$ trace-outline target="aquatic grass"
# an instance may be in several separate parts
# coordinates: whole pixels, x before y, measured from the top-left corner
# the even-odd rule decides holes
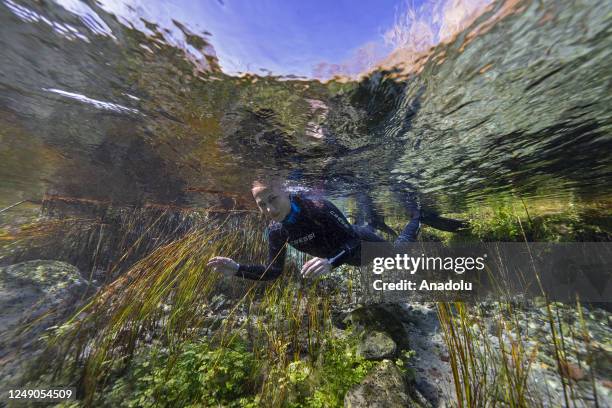
[[[238,259],[264,260],[268,248],[260,230],[261,218],[252,216],[231,214],[224,217],[208,218],[181,236],[157,248],[136,262],[124,273],[106,286],[69,320],[49,336],[49,347],[59,359],[53,366],[56,374],[71,372],[78,376],[85,404],[93,404],[100,390],[124,367],[128,366],[133,355],[153,343],[162,344],[168,351],[168,370],[177,362],[184,344],[205,336],[211,339],[219,350],[243,338],[247,338],[261,370],[266,373],[258,392],[262,401],[277,406],[288,399],[288,381],[293,365],[308,355],[313,366],[329,338],[331,331],[331,299],[315,284],[305,288],[299,280],[290,278],[298,272],[295,263],[288,262],[287,278],[267,284],[236,280],[228,287],[228,281],[204,266],[210,257],[220,254]],[[218,312],[211,309],[215,295],[220,292],[231,295],[228,301],[229,310],[218,319],[214,315]],[[224,354],[221,350],[210,364],[222,364]],[[279,381],[284,382],[285,387],[278,387]],[[140,243],[137,238],[132,245]]]
[[[291,385],[290,377],[296,364],[303,364],[305,360],[313,371],[318,357],[324,350],[328,341],[332,336],[331,328],[330,301],[326,293],[321,293],[316,283],[306,287],[299,281],[288,277],[285,281],[280,280],[268,286],[260,299],[253,298],[248,310],[246,326],[256,357],[266,372],[266,377],[262,384],[258,395],[265,406],[280,406],[290,397]],[[296,264],[291,264],[290,269],[297,273]]]
[[[491,282],[497,291],[499,300],[490,304],[493,309],[494,339],[491,335],[491,329],[484,326],[487,317],[482,308],[488,304],[472,305],[459,302],[449,303],[439,302],[436,306],[444,340],[449,352],[449,359],[458,407],[486,407],[490,406],[529,407],[546,406],[559,401],[533,387],[533,366],[537,363],[542,345],[541,340],[532,343],[529,338],[529,329],[526,321],[521,321],[521,315],[517,309],[521,304],[511,298],[504,288],[503,274]],[[548,326],[557,376],[562,388],[563,403],[568,407],[575,406],[583,399],[576,391],[574,385],[576,370],[571,364],[566,335],[563,329],[563,318],[560,314],[560,305],[552,303],[543,292],[541,300],[545,313],[545,322]],[[576,308],[565,312],[578,317],[582,328],[582,337],[587,340],[587,359],[591,356],[588,340],[589,336],[579,302]],[[528,234],[521,219],[514,208],[512,215],[519,235],[526,244],[529,240]],[[598,404],[595,376],[591,362],[587,362],[596,407]],[[539,272],[534,268],[532,272],[539,283]],[[523,307],[528,308],[536,306],[526,301]],[[578,353],[574,358],[581,364],[581,359]],[[527,206],[523,201],[524,212],[528,214]],[[575,341],[572,329],[570,325],[570,334]],[[532,220],[532,214],[527,216],[527,220]]]
[[[425,241],[440,242],[448,245],[458,243],[479,241],[490,242],[523,242],[526,236],[528,241],[559,242],[588,241],[609,241],[612,236],[610,225],[602,216],[603,209],[609,206],[609,201],[604,198],[593,203],[580,201],[577,197],[572,196],[561,198],[548,197],[540,198],[534,197],[527,200],[518,195],[496,194],[472,203],[461,213],[449,213],[443,215],[453,218],[464,219],[468,221],[470,227],[457,233],[441,231],[423,224],[421,239]],[[394,224],[394,229],[399,230],[403,225],[399,222]]]
[[[542,397],[531,385],[530,380],[533,365],[539,352],[539,344],[528,345],[527,339],[521,334],[525,326],[518,321],[518,315],[513,312],[511,304],[502,302],[494,304],[495,333],[492,340],[490,329],[484,325],[485,317],[478,308],[473,308],[461,302],[438,304],[438,313],[444,339],[449,351],[449,357],[458,407],[485,407],[499,405],[513,407],[535,407],[544,405]]]
[[[591,388],[593,392],[594,400],[594,407],[599,408],[599,401],[597,389],[595,383],[595,375],[593,365],[594,360],[592,347],[590,335],[586,325],[585,320],[583,313],[583,309],[579,298],[577,298],[576,303],[576,309],[578,312],[578,318],[581,330],[580,334],[582,338],[586,344],[586,360],[585,362],[589,370],[589,376]],[[581,362],[580,357],[577,361]]]
[[[97,278],[109,282],[129,268],[134,263],[155,249],[185,234],[193,228],[215,215],[214,211],[203,209],[176,208],[168,206],[122,207],[104,206],[84,200],[50,197],[43,201],[43,215],[29,223],[11,228],[5,228],[0,238],[0,249],[4,258],[12,263],[38,258],[62,260],[78,267],[85,278]],[[66,208],[74,215],[67,217],[61,215]]]
[[[88,218],[81,218],[71,217],[62,219],[45,219],[36,221],[19,226],[16,231],[12,231],[5,229],[0,239],[3,243],[0,249],[4,251],[18,247],[24,244],[39,245],[47,243],[54,238],[61,236],[62,233],[69,234],[75,230],[86,231],[90,232],[91,228],[100,224],[99,220]]]
[[[103,376],[106,361],[132,354],[144,334],[163,325],[163,336],[171,348],[193,335],[189,329],[202,326],[206,316],[200,313],[219,280],[219,275],[203,269],[209,257],[219,253],[236,254],[249,239],[246,233],[228,218],[219,222],[210,222],[207,228],[198,228],[178,239],[160,247],[136,263],[123,275],[107,286],[59,330],[59,335],[51,342],[57,346],[63,343],[80,351],[78,360],[85,360],[85,388],[90,395]],[[86,344],[71,344],[75,338],[81,340],[86,339]],[[170,313],[164,313],[164,305],[170,305]],[[88,333],[91,337],[81,336],[81,332]],[[258,248],[257,244],[253,242],[253,248]]]

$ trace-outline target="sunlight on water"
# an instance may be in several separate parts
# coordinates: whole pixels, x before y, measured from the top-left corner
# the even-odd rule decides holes
[[[108,102],[101,101],[94,99],[86,97],[86,96],[57,89],[49,89],[43,88],[43,90],[57,94],[65,97],[70,98],[83,103],[89,104],[99,109],[103,109],[113,111],[119,113],[130,113],[139,114],[138,110],[129,108],[121,105]],[[138,98],[125,94],[127,96],[138,100]]]

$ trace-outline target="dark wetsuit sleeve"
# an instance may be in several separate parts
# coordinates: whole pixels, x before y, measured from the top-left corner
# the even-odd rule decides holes
[[[321,200],[316,202],[317,211],[321,213],[315,218],[323,220],[328,228],[329,233],[334,235],[345,243],[339,247],[337,254],[328,259],[334,268],[343,264],[348,259],[354,256],[355,252],[359,250],[360,244],[360,239],[353,229],[346,218],[338,208],[332,203],[326,200]]]
[[[286,239],[279,228],[271,229],[268,234],[269,250],[267,265],[247,264],[240,264],[239,268],[236,275],[243,278],[255,280],[273,280],[279,277],[283,271],[286,253]]]

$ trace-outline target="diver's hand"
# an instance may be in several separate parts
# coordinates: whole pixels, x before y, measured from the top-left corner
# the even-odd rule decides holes
[[[301,274],[303,278],[315,278],[321,275],[329,273],[331,271],[332,267],[331,263],[327,259],[323,258],[313,258],[304,264],[301,270]]]
[[[231,259],[226,257],[221,257],[217,256],[212,258],[208,261],[207,266],[214,268],[218,272],[220,272],[227,276],[232,276],[237,273],[239,268],[239,264]]]

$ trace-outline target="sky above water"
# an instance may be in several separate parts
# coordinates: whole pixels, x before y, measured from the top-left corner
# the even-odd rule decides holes
[[[366,1],[362,2],[316,0],[318,1],[295,1],[269,0],[265,1],[227,0],[222,4],[217,1],[205,2],[202,12],[202,27],[207,27],[212,34],[211,41],[218,53],[223,68],[233,71],[245,70],[255,72],[262,68],[278,73],[292,74],[309,76],[316,65],[322,63],[341,63],[350,59],[357,50],[365,44],[374,42],[383,50],[383,37],[385,30],[392,25],[397,0]]]
[[[229,74],[248,72],[258,74],[293,75],[311,78],[328,78],[335,75],[355,76],[370,69],[399,47],[419,51],[432,46],[470,21],[470,17],[482,10],[491,0],[363,0],[359,1],[339,0],[314,0],[310,1],[280,0],[98,0],[98,4],[104,9],[114,14],[125,23],[147,32],[141,19],[156,23],[162,30],[167,29],[172,41],[181,44],[183,35],[173,22],[178,21],[194,33],[203,36],[213,47],[222,69]],[[70,11],[96,19],[95,12],[79,0],[54,0]],[[197,55],[198,50],[189,50]]]

